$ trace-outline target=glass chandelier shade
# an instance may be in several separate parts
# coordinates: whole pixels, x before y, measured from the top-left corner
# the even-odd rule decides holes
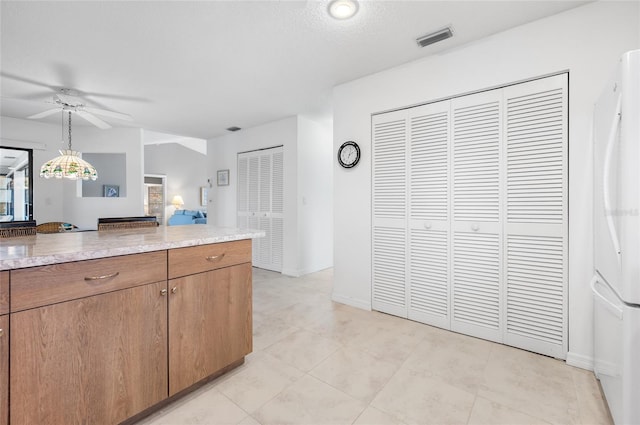
[[[40,169],[40,176],[47,179],[52,177],[59,178],[65,178],[73,180],[81,179],[84,180],[96,180],[98,176],[97,171],[91,164],[79,157],[79,152],[68,149],[63,150],[59,150],[60,156],[45,162]]]
[[[40,170],[40,177],[48,179],[52,177],[60,179],[64,178],[72,180],[91,180],[95,181],[98,177],[97,170],[89,163],[80,158],[80,153],[71,149],[71,111],[68,111],[69,115],[69,136],[68,149],[63,150],[59,150],[60,156],[54,158],[44,163]]]

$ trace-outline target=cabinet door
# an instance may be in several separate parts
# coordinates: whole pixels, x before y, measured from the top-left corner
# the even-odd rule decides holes
[[[173,395],[240,359],[252,351],[252,271],[250,263],[230,267],[170,280],[169,319],[169,396]]]
[[[9,315],[0,316],[0,425],[8,425],[8,370],[9,360],[8,356],[9,340]]]
[[[167,398],[167,299],[161,292],[167,286],[166,281],[19,312],[11,315],[10,380],[11,390],[10,413],[12,425],[27,424],[116,424]]]
[[[0,274],[0,315],[9,313],[9,271],[2,271]]]

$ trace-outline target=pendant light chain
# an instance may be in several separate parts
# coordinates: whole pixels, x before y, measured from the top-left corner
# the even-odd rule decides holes
[[[72,119],[71,116],[72,114],[70,110],[69,112],[69,120],[68,133],[69,137],[68,148],[70,150],[72,149],[71,146],[72,131],[71,120]]]

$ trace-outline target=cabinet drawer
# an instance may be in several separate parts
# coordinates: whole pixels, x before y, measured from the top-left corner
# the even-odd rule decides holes
[[[244,263],[251,262],[251,239],[216,244],[212,244],[181,248],[171,249],[168,254],[169,262],[169,279],[198,273]]]
[[[0,315],[9,313],[9,271],[1,271],[0,274]]]
[[[167,256],[166,251],[153,252],[58,264],[15,270],[11,272],[11,311],[13,312],[108,292],[112,291],[165,280],[167,276]]]

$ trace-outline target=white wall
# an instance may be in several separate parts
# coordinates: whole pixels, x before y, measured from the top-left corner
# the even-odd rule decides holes
[[[61,126],[36,121],[4,117],[0,118],[0,135],[3,145],[34,148],[34,177],[33,181],[34,199],[34,219],[39,223],[54,221],[65,221],[86,229],[96,229],[98,217],[137,216],[143,214],[142,172],[143,166],[141,130],[134,128],[113,128],[106,131],[86,126],[73,126],[72,148],[81,152],[104,153],[126,153],[127,196],[119,198],[86,198],[78,197],[80,183],[63,179],[46,179],[38,177],[40,168],[45,161],[59,155],[58,150],[67,148],[67,141],[61,143]]]
[[[208,148],[211,181],[209,218],[218,226],[237,226],[237,153],[283,145],[284,155],[284,233],[283,274],[297,276],[330,267],[333,261],[332,203],[332,159],[331,126],[326,123],[322,124],[303,117],[297,116],[246,129],[210,140]],[[216,170],[230,169],[230,186],[216,186]]]
[[[156,145],[144,145],[144,174],[159,174],[166,175],[166,181],[167,205],[169,205],[174,195],[181,195],[185,203],[183,209],[207,211],[207,206],[200,205],[200,186],[208,187],[208,178],[209,168],[207,156],[185,147],[177,143],[168,143]],[[176,209],[171,206],[165,210],[168,219]]]
[[[64,200],[62,221],[70,222],[83,229],[96,229],[98,217],[113,217],[140,216],[144,214],[143,199],[143,161],[142,130],[138,128],[113,128],[106,130],[85,126],[73,127],[72,148],[81,152],[102,153],[126,153],[126,196],[115,198],[78,197],[79,189],[77,185],[82,184],[58,180],[57,183],[63,185],[63,196]],[[100,179],[100,169],[98,169],[98,182]]]
[[[334,153],[345,140],[356,140],[362,149],[361,164],[347,171],[334,164],[334,300],[369,309],[371,304],[371,114],[446,97],[566,70],[570,71],[569,154],[569,353],[567,362],[590,369],[592,360],[592,301],[588,284],[593,268],[591,196],[592,166],[589,132],[593,105],[622,52],[640,48],[640,14],[638,2],[597,2],[507,31],[441,54],[408,64],[336,87],[333,93],[334,119]]]
[[[331,123],[321,123],[299,116],[298,123],[298,218],[298,274],[301,275],[331,267],[333,263],[333,163],[332,128]]]

